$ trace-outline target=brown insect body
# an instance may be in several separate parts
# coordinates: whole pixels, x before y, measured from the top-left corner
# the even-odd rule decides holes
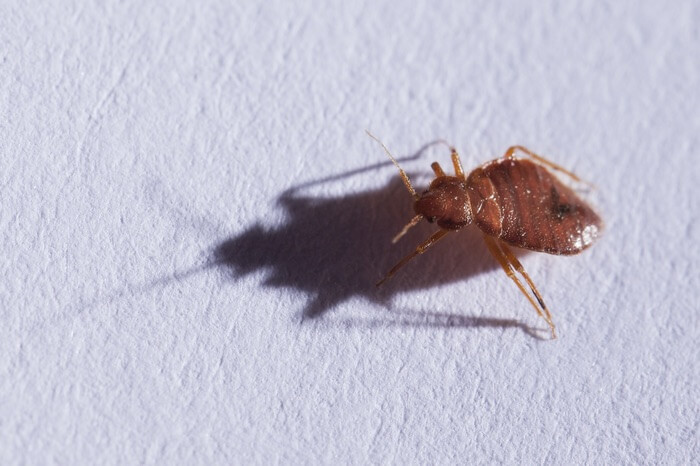
[[[495,160],[472,171],[466,181],[456,177],[448,176],[437,177],[414,204],[414,211],[430,221],[436,221],[439,227],[449,230],[457,230],[473,222],[485,233],[516,247],[559,255],[570,255],[578,253],[593,243],[602,227],[602,222],[598,215],[568,187],[564,185],[544,167],[528,160],[508,158]]]
[[[551,329],[552,337],[556,339],[555,328],[549,311],[536,287],[508,245],[556,255],[571,255],[581,252],[594,242],[602,229],[602,221],[592,208],[553,175],[546,167],[560,171],[577,181],[581,181],[576,175],[521,146],[514,146],[508,149],[503,157],[482,165],[465,176],[457,150],[450,146],[456,176],[447,176],[437,162],[431,164],[436,177],[420,196],[416,193],[408,177],[382,142],[368,132],[370,136],[379,142],[398,169],[402,180],[413,197],[416,215],[393,240],[395,242],[422,219],[437,223],[440,229],[394,266],[377,285],[379,286],[413,258],[420,254],[448,234],[473,223],[484,233],[484,240],[490,252],[530,302],[540,316],[546,320]],[[514,157],[515,151],[522,151],[537,162]],[[518,278],[519,273],[532,294]]]
[[[468,182],[461,178],[449,176],[439,176],[432,181],[429,188],[414,202],[414,211],[425,218],[430,222],[436,222],[440,228],[448,230],[458,230],[470,224],[473,219],[468,186]]]

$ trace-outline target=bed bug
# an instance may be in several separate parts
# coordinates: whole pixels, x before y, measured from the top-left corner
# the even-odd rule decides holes
[[[442,238],[473,223],[481,230],[487,248],[537,312],[548,324],[553,338],[556,338],[555,325],[540,293],[509,246],[556,255],[571,255],[579,253],[593,244],[602,230],[602,220],[591,207],[558,179],[549,169],[563,173],[578,182],[583,182],[578,176],[522,146],[511,146],[502,157],[483,164],[466,175],[463,169],[460,158],[455,148],[444,141],[437,141],[449,146],[455,176],[447,175],[436,161],[431,164],[435,177],[423,194],[417,194],[407,175],[383,143],[368,131],[368,135],[380,144],[398,170],[401,178],[414,200],[413,205],[416,214],[404,228],[393,238],[392,243],[396,243],[412,227],[424,219],[440,228],[411,253],[398,262],[376,285],[381,285],[412,259],[427,250]],[[525,153],[530,159],[516,157],[517,152]],[[517,275],[522,277],[532,295]]]

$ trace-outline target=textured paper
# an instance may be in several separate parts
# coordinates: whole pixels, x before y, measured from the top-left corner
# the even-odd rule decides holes
[[[690,464],[698,461],[699,338],[698,293],[700,98],[700,7],[689,1],[511,2],[98,2],[10,3],[0,7],[0,182],[2,251],[0,301],[0,464]],[[604,238],[576,258],[522,253],[521,259],[550,307],[561,338],[549,342],[546,325],[489,256],[475,228],[452,236],[406,267],[380,291],[373,283],[434,229],[423,224],[392,247],[390,240],[412,216],[411,199],[380,147],[363,133],[369,128],[390,147],[421,190],[429,180],[433,159],[450,168],[448,150],[430,142],[442,137],[457,146],[468,169],[501,155],[509,145],[524,144],[597,185],[595,190],[577,187],[606,220]]]

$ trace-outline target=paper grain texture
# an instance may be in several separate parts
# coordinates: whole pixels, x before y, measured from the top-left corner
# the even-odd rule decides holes
[[[112,0],[101,2],[6,2],[0,9],[0,240],[0,464],[697,464],[699,407],[698,290],[700,99],[700,3],[692,1],[504,2],[145,2]],[[560,339],[548,342],[547,327],[490,257],[475,229],[455,234],[409,265],[379,291],[373,283],[433,230],[424,224],[392,247],[390,240],[412,216],[411,200],[380,147],[363,133],[369,128],[391,148],[421,190],[430,179],[432,160],[450,167],[448,150],[427,143],[442,137],[458,147],[466,169],[499,156],[511,145],[522,143],[597,185],[584,194],[606,221],[604,237],[588,251],[572,258],[523,253],[521,259],[552,311]]]

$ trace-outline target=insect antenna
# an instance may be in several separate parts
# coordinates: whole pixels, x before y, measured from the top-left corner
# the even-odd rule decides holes
[[[386,153],[398,170],[403,182],[408,190],[414,198],[414,199],[418,199],[419,197],[412,185],[405,171],[401,168],[396,160],[392,155],[386,146],[375,136],[367,130],[365,130],[369,137],[373,139],[381,145]]]

